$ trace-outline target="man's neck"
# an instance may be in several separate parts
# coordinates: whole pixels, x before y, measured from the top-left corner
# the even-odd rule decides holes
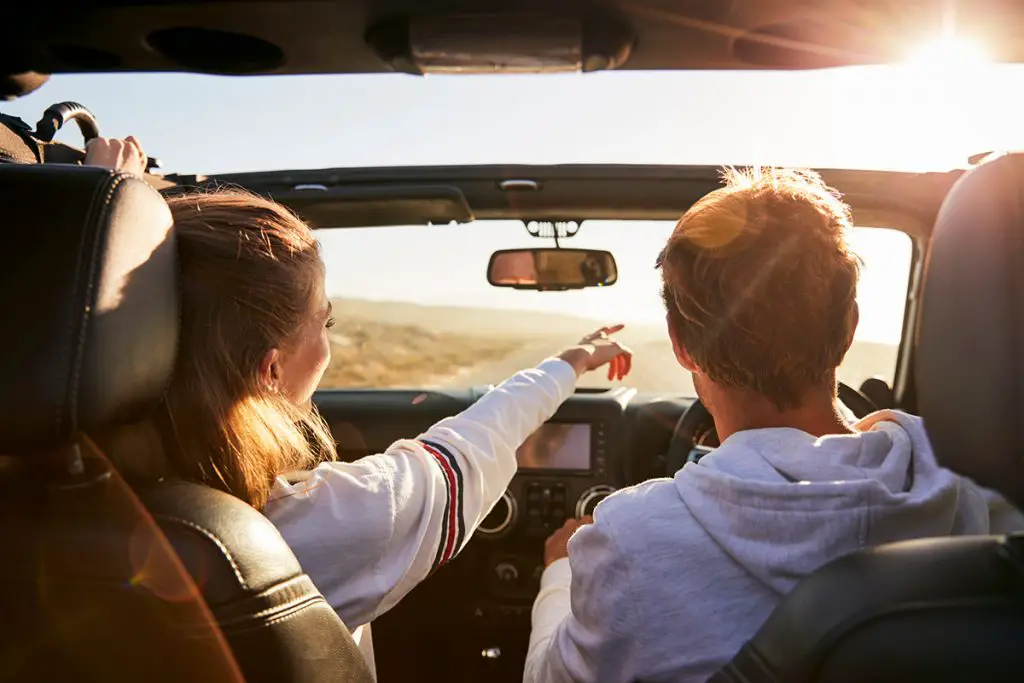
[[[848,434],[853,432],[839,411],[834,392],[828,387],[807,392],[797,408],[780,410],[765,398],[727,390],[716,392],[713,411],[716,428],[720,441],[739,431],[772,428],[788,428],[797,429],[817,437],[829,434]]]

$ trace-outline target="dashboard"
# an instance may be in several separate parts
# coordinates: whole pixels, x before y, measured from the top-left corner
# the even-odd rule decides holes
[[[469,671],[500,680],[499,671],[522,671],[510,665],[525,657],[530,625],[530,612],[543,568],[543,541],[569,517],[592,514],[596,506],[615,490],[666,474],[665,456],[677,421],[692,400],[666,396],[638,394],[633,388],[605,390],[580,389],[516,452],[520,468],[507,489],[461,553],[374,623],[374,644],[381,678],[413,680],[417,671],[457,671],[460,681]],[[383,451],[396,440],[420,433],[439,420],[460,412],[481,397],[487,388],[457,391],[367,390],[320,393],[314,398],[339,444],[339,455],[348,460]]]

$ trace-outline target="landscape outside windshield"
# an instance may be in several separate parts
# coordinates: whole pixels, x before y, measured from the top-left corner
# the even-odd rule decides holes
[[[508,220],[459,225],[319,230],[336,323],[329,331],[333,358],[321,388],[386,387],[461,388],[497,383],[518,370],[533,365],[602,324],[620,322],[628,326],[619,336],[635,350],[633,370],[623,383],[643,391],[693,395],[691,377],[676,363],[666,331],[655,259],[675,224],[671,221],[585,221],[578,235],[563,242],[564,246],[608,249],[616,257],[620,278],[613,286],[561,292],[537,292],[491,287],[486,278],[488,259],[495,249],[549,244],[527,234],[521,222]],[[901,334],[912,253],[910,237],[889,229],[857,228],[848,239],[863,263],[858,295],[860,321],[853,346],[839,371],[839,379],[855,387],[872,375],[892,382]],[[589,373],[579,383],[585,387],[607,387],[613,384],[599,373]]]
[[[869,67],[797,72],[624,72],[536,76],[413,77],[408,75],[224,77],[174,74],[58,75],[34,94],[3,105],[2,110],[33,124],[50,104],[68,100],[81,102],[97,114],[103,136],[136,135],[169,172],[210,173],[342,167],[484,164],[768,164],[824,168],[938,170],[963,167],[972,153],[1024,148],[1023,66],[934,62],[902,67]],[[538,245],[516,224],[322,232],[330,294],[338,299],[339,323],[333,338],[336,359],[325,386],[464,386],[494,382],[578,337],[595,323],[622,319],[641,363],[629,380],[642,389],[690,393],[689,378],[673,362],[665,339],[653,261],[671,224],[588,224],[569,245],[613,250],[620,265],[620,281],[608,289],[542,294],[489,288],[484,277],[487,259],[494,249]],[[905,235],[863,231],[852,240],[866,263],[859,293],[861,319],[855,346],[839,374],[851,385],[874,373],[891,379],[901,326],[911,248]],[[69,125],[58,138],[76,143],[79,133]]]

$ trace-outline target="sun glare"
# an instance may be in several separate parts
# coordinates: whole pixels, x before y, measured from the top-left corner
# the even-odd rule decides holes
[[[983,65],[989,62],[990,58],[979,44],[963,37],[949,34],[937,38],[919,45],[910,51],[905,61],[911,65],[933,68],[960,68]]]

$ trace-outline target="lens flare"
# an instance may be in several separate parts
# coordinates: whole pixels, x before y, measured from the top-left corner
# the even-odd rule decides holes
[[[906,62],[911,65],[932,68],[959,68],[982,65],[991,62],[990,58],[982,46],[976,42],[966,38],[952,34],[946,34],[917,46],[910,51],[906,58]]]

